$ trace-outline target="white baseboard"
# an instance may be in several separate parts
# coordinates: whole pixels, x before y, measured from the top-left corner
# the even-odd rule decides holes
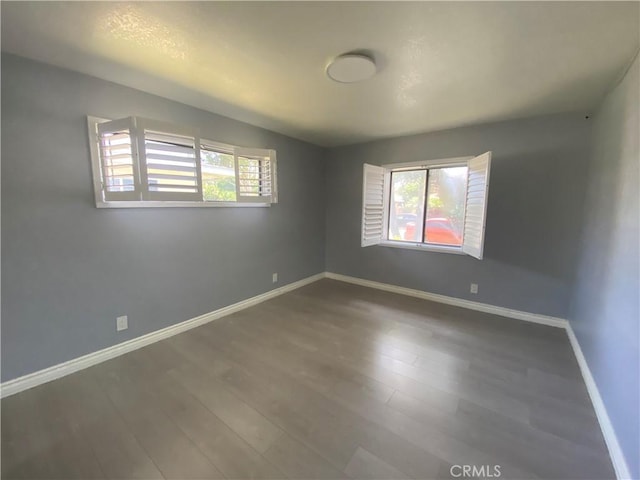
[[[590,370],[576,336],[570,324],[567,324],[566,328],[570,343],[572,347],[577,360],[597,417],[618,479],[625,480],[632,478],[626,461],[598,388]]]
[[[178,334],[255,305],[306,285],[326,277],[324,272],[286,285],[267,292],[205,314],[124,342],[68,361],[0,384],[0,399],[65,376],[156,342]]]
[[[525,321],[537,323],[560,328],[565,328],[568,324],[566,319],[521,311],[443,295],[377,282],[330,272],[326,272],[326,277],[332,279],[363,286],[405,295],[436,302],[461,307],[486,313],[494,314]]]

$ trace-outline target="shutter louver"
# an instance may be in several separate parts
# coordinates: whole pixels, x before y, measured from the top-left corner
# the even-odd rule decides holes
[[[385,172],[384,168],[367,164],[363,165],[363,196],[362,219],[361,245],[364,247],[379,244],[382,239],[384,230],[385,192]]]
[[[174,201],[179,200],[188,200],[197,201],[202,200],[202,191],[200,169],[199,139],[195,135],[184,132],[177,132],[174,126],[163,128],[160,123],[140,119],[138,127],[142,132],[142,143],[141,152],[144,159],[142,167],[143,172],[144,196],[146,200]]]
[[[463,252],[478,259],[483,259],[484,236],[485,232],[487,203],[491,161],[491,152],[487,152],[468,161],[468,173],[464,227],[463,242],[462,248]]]
[[[136,200],[140,198],[140,189],[139,172],[137,166],[137,151],[135,143],[135,120],[131,117],[98,124],[97,128],[99,148],[102,193],[105,201]]]
[[[236,187],[237,199],[238,202],[261,203],[277,203],[275,177],[276,179],[276,167],[275,150],[235,148]]]

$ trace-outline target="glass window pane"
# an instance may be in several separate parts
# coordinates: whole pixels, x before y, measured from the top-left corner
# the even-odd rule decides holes
[[[234,158],[233,154],[218,151],[202,146],[200,151],[201,157],[201,168],[203,187],[203,196],[205,201],[236,201],[236,192],[235,175]]]
[[[431,169],[429,172],[427,210],[425,230],[425,243],[458,246],[462,245],[462,237],[467,176],[467,167],[451,167],[445,168]]]
[[[416,242],[422,242],[422,234],[424,215],[424,207],[426,175],[426,170],[415,170],[411,171],[392,172],[389,225],[389,240]]]

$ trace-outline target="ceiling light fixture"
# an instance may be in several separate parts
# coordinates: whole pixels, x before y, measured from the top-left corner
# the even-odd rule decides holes
[[[327,76],[336,82],[345,83],[352,83],[362,81],[371,78],[376,72],[376,65],[373,59],[368,56],[360,54],[345,54],[335,58],[328,66],[326,70]]]

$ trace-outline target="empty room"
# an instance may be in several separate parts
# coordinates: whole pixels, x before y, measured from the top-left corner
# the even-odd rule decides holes
[[[73,2],[1,1],[1,479],[519,479],[640,479],[640,59],[640,2]]]

